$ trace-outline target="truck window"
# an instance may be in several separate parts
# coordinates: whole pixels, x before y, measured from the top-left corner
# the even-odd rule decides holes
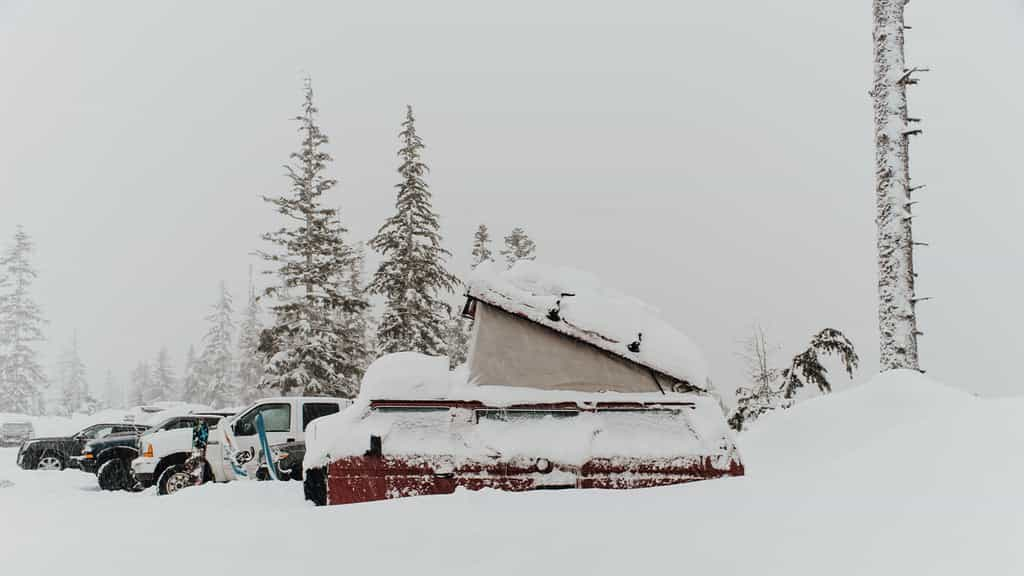
[[[311,421],[320,417],[339,412],[340,408],[338,404],[334,403],[324,403],[307,403],[303,405],[303,429],[304,431]]]
[[[102,438],[112,433],[114,429],[114,426],[102,425],[86,429],[82,434],[83,438],[89,440]]]
[[[262,414],[266,432],[290,432],[291,405],[286,403],[281,404],[267,404],[259,406],[242,416],[235,425],[235,434],[239,436],[251,436],[257,433],[255,419],[257,414]]]

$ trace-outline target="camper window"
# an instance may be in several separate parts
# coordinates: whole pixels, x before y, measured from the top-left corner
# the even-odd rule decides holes
[[[445,406],[380,406],[371,408],[373,412],[385,414],[433,413],[446,412],[450,409]]]
[[[482,420],[513,421],[535,420],[547,417],[558,418],[575,417],[579,411],[566,409],[482,409],[475,411],[477,423]]]

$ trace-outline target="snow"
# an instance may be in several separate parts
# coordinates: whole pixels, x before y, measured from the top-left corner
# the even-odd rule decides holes
[[[0,413],[0,423],[9,421],[32,422],[34,430],[34,437],[50,437],[71,435],[90,425],[104,423],[130,422],[148,425],[154,425],[169,417],[201,410],[209,410],[208,406],[178,402],[159,402],[145,406],[126,409],[110,409],[102,410],[90,415],[77,413],[70,417],[52,416],[31,416],[22,414]]]
[[[710,398],[693,395],[674,395],[691,402],[694,406],[657,413],[628,411],[614,412],[584,412],[568,417],[543,416],[517,417],[515,412],[503,414],[506,419],[482,418],[474,425],[474,411],[469,408],[397,414],[393,412],[371,410],[366,398],[344,412],[318,419],[307,432],[304,468],[325,466],[333,458],[362,455],[367,449],[370,435],[380,436],[385,454],[418,455],[450,455],[459,460],[486,460],[495,456],[506,462],[519,457],[542,457],[563,465],[578,466],[593,458],[625,456],[664,457],[725,454],[733,448],[734,441],[716,402]],[[610,401],[602,394],[576,394],[578,406]],[[665,402],[665,395],[649,397],[653,402]],[[563,393],[557,401],[572,401]],[[634,400],[637,394],[620,394]],[[493,386],[503,392],[510,389]]]
[[[371,399],[401,399],[420,400],[445,398],[452,385],[452,376],[449,370],[449,361],[447,357],[430,356],[412,352],[401,352],[382,356],[376,360],[367,368],[360,385],[360,397]]]
[[[703,389],[710,389],[706,363],[702,354],[688,336],[662,320],[657,309],[639,300],[619,293],[603,285],[595,276],[583,271],[522,260],[505,272],[492,262],[485,262],[476,267],[468,278],[467,287],[469,295],[632,361],[654,369]],[[546,316],[560,298],[560,322],[554,322]],[[639,353],[630,352],[626,347],[637,339],[638,334],[643,334]]]
[[[858,387],[805,402],[785,412],[766,415],[739,438],[748,476],[636,491],[468,492],[317,509],[303,501],[300,483],[238,482],[187,489],[174,496],[99,492],[92,476],[79,472],[24,472],[13,467],[15,449],[0,450],[0,478],[15,485],[0,489],[0,569],[4,574],[33,575],[91,574],[160,576],[182,573],[187,562],[206,574],[318,573],[431,574],[624,574],[647,573],[846,575],[875,574],[984,575],[1019,574],[1024,562],[1024,503],[1019,486],[1024,468],[1024,399],[982,400],[909,372],[890,372]]]
[[[716,399],[699,393],[596,393],[478,385],[468,382],[465,367],[450,371],[448,359],[409,352],[384,355],[367,368],[357,402],[348,410],[316,420],[307,430],[305,468],[325,466],[332,458],[361,455],[367,450],[369,436],[381,436],[387,454],[452,455],[463,460],[498,455],[509,460],[521,455],[545,458],[568,465],[579,465],[593,457],[641,456],[715,455],[730,451],[735,444]],[[547,418],[526,423],[487,421],[472,426],[473,410],[465,409],[399,415],[369,409],[373,400],[439,400],[480,402],[489,407],[501,408],[522,404],[575,402],[580,407],[613,402],[660,404],[683,402],[693,404],[676,417],[660,419],[641,414],[583,414],[567,419]]]

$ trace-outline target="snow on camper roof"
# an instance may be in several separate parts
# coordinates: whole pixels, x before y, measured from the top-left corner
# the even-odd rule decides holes
[[[578,270],[544,265],[531,261],[520,261],[507,271],[500,270],[493,262],[483,262],[470,274],[467,284],[468,296],[496,307],[640,365],[688,383],[697,388],[707,390],[711,388],[703,355],[686,335],[661,319],[658,310],[639,300],[617,293],[602,286],[595,276]],[[629,346],[637,340],[640,334],[638,351],[632,351]]]

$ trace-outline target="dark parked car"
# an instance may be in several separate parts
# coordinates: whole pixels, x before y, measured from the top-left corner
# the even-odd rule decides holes
[[[136,482],[131,471],[131,461],[139,455],[138,437],[144,432],[154,432],[184,428],[192,428],[200,419],[211,426],[231,412],[201,412],[171,417],[151,427],[137,431],[113,434],[88,442],[79,456],[71,458],[84,471],[97,474],[99,486],[104,490],[118,490],[135,488]]]
[[[303,480],[303,461],[305,453],[305,445],[303,441],[279,443],[269,447],[276,465],[279,480]],[[261,450],[259,457],[259,467],[257,471],[257,478],[264,480],[270,479],[265,456]]]
[[[86,444],[90,441],[118,433],[137,433],[149,427],[122,422],[90,425],[72,436],[63,437],[34,438],[22,444],[17,455],[17,464],[23,469],[56,470],[61,470],[73,464],[72,458],[79,455]]]
[[[33,425],[27,421],[9,421],[0,425],[0,446],[17,446],[29,439],[34,435]]]

